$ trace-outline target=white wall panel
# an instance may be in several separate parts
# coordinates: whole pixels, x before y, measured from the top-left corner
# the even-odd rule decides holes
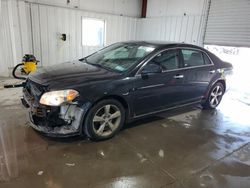
[[[140,16],[141,4],[141,0],[71,0],[69,4],[67,4],[67,0],[28,0],[26,1],[37,3],[51,5],[64,7],[71,8],[76,8],[82,10],[87,10],[92,12],[105,13],[119,15],[134,17],[138,17]]]
[[[147,17],[155,17],[174,16],[181,16],[185,13],[188,15],[199,15],[203,14],[202,10],[203,6],[206,1],[207,0],[148,0],[147,15]]]
[[[81,41],[81,19],[84,17],[91,18],[104,19],[106,23],[106,45],[111,44],[115,42],[129,40],[135,40],[136,34],[136,28],[137,20],[136,18],[95,13],[56,7],[36,4],[31,4],[31,15],[33,35],[34,51],[34,55],[40,58],[41,64],[44,66],[51,65],[67,61],[74,59],[81,58],[99,49],[99,47],[94,47],[82,46]],[[60,34],[64,33],[67,35],[67,39],[65,42],[59,39]]]
[[[153,18],[149,18],[143,19],[138,21],[137,34],[137,39],[142,40],[158,40],[167,41],[182,42],[195,44],[200,45],[204,44],[203,43],[202,39],[203,35],[204,25],[202,24],[203,16],[165,16],[167,17]]]
[[[0,75],[5,76],[9,75],[10,69],[21,61],[23,54],[32,52],[31,43],[30,37],[31,33],[29,30],[27,14],[27,9],[26,5],[23,1],[9,0],[1,0],[1,12],[0,16],[1,18],[0,25],[1,23],[0,32],[0,51],[1,55],[0,60]]]
[[[8,74],[8,66],[13,62],[13,58],[11,44],[11,40],[9,23],[8,12],[8,5],[7,1],[5,1],[1,0],[0,17],[0,39],[1,43],[0,44],[0,76],[7,76]]]
[[[83,57],[99,49],[98,48],[82,46],[81,41],[81,21],[82,17],[98,18],[106,20],[106,46],[115,42],[129,40],[159,40],[185,42],[202,45],[203,39],[205,18],[204,7],[208,0],[200,0],[204,3],[203,8],[199,9],[202,13],[195,12],[191,14],[193,10],[190,7],[192,3],[188,4],[189,9],[180,8],[176,10],[176,14],[172,14],[173,12],[165,10],[164,14],[154,16],[144,19],[114,15],[115,14],[123,14],[121,10],[130,9],[127,13],[131,15],[129,11],[135,12],[131,9],[132,4],[132,0],[107,0],[105,5],[99,1],[99,7],[105,7],[101,9],[92,10],[97,11],[108,12],[108,14],[84,11],[79,9],[67,8],[63,8],[59,7],[63,1],[48,1],[43,3],[59,3],[55,6],[49,5],[41,5],[37,3],[44,0],[29,0],[36,3],[13,0],[1,0],[0,25],[0,41],[0,74],[5,76],[8,75],[8,68],[10,69],[16,64],[20,62],[24,53],[33,53],[40,60],[42,65],[51,65],[62,62]],[[97,0],[91,0],[94,4],[89,4],[84,8],[82,3],[85,0],[79,0],[82,9],[94,9]],[[179,1],[175,2],[171,0],[167,0],[169,9],[175,8]],[[59,39],[61,33],[67,33],[67,41],[64,42]],[[191,11],[185,17],[183,11]],[[104,6],[108,6],[115,12],[111,12],[108,8]],[[121,7],[122,3],[126,3],[124,7]],[[189,2],[197,2],[196,0],[193,0]],[[199,2],[196,6],[200,7]]]
[[[182,42],[194,44],[202,46],[203,42],[208,4],[208,0],[191,0],[187,1],[179,0],[148,0],[147,19],[139,19],[138,23],[137,32],[137,39],[144,40],[158,40],[178,42]]]
[[[127,40],[134,40],[136,35],[136,28],[137,20],[135,17],[140,14],[140,0],[111,0],[105,1],[87,0],[72,0],[70,5],[66,5],[66,0],[29,0],[31,3],[20,0],[0,0],[0,42],[0,76],[8,76],[14,66],[22,60],[22,56],[27,53],[32,53],[41,61],[41,65],[50,65],[86,56],[99,48],[81,46],[81,17],[88,17],[104,19],[107,21],[107,37],[106,44],[110,44],[118,41]],[[59,40],[59,36],[62,32],[67,34],[67,41],[63,42]],[[94,11],[105,12],[109,14],[105,14],[84,11],[80,9],[89,9],[89,11]],[[47,6],[39,5],[38,3],[50,4]],[[78,6],[78,8],[74,10],[73,6]],[[126,15],[131,17],[121,16],[117,15]],[[62,6],[68,8],[59,8]]]
[[[26,12],[29,12],[30,14],[30,24],[32,48],[32,52],[36,54],[36,58],[40,60],[41,60],[42,53],[41,44],[41,39],[40,26],[40,22],[36,22],[35,20],[39,20],[40,16],[40,14],[38,6],[31,4],[29,4],[30,9]]]

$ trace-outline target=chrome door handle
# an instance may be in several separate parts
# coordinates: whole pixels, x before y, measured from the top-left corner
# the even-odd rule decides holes
[[[211,74],[213,74],[217,71],[213,70],[210,70],[209,73]]]
[[[184,78],[184,75],[175,75],[174,78],[176,79],[180,79]]]

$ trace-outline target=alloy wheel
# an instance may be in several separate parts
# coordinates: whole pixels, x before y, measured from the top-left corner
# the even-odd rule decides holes
[[[211,106],[211,107],[215,108],[220,102],[222,98],[223,94],[223,87],[222,89],[220,85],[217,85],[212,91],[210,95],[209,101]]]
[[[108,136],[112,134],[119,126],[121,122],[121,112],[117,106],[112,104],[108,104],[98,109],[93,118],[92,124],[94,132],[98,135],[101,136]]]

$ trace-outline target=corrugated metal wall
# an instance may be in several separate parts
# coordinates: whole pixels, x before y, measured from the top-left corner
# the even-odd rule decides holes
[[[136,36],[137,18],[96,13],[66,8],[62,8],[54,6],[48,6],[14,0],[1,0],[0,25],[0,42],[0,76],[8,76],[15,65],[21,61],[23,55],[27,53],[32,53],[41,61],[41,65],[49,65],[67,61],[83,57],[97,50],[99,48],[82,46],[81,41],[81,21],[82,17],[98,18],[105,19],[106,23],[106,43],[107,45],[115,42],[127,40],[135,40]],[[61,33],[67,33],[67,41],[63,42],[58,38]]]
[[[81,20],[83,17],[92,18],[97,18],[104,19],[106,23],[106,45],[111,44],[115,42],[127,40],[134,40],[136,36],[136,29],[137,19],[135,18],[103,14],[94,13],[70,9],[47,6],[35,4],[30,4],[31,10],[31,16],[33,39],[33,43],[34,53],[36,57],[42,61],[42,65],[50,65],[71,60],[74,59],[83,57],[99,49],[98,47],[92,47],[82,46],[81,41],[81,36],[82,32],[81,25]],[[67,40],[64,42],[59,39],[60,34],[65,33],[67,36]]]
[[[0,0],[2,8],[0,14],[1,25],[0,36],[0,54],[0,76],[7,76],[9,71],[13,66],[21,61],[23,54],[28,53],[33,53],[40,60],[42,65],[50,65],[86,56],[98,48],[82,46],[81,41],[81,21],[82,17],[102,18],[106,20],[106,45],[116,42],[127,40],[161,40],[185,42],[202,45],[204,32],[205,14],[201,15],[166,16],[154,18],[149,18],[143,19],[90,12],[73,9],[50,6],[14,0]],[[65,43],[58,38],[61,33],[67,33],[67,40]]]
[[[9,24],[9,20],[8,13],[9,9],[8,8],[8,4],[6,1],[4,2],[1,0],[0,15],[0,42],[1,40],[0,49],[0,75],[2,76],[6,76],[8,67],[13,61],[12,49],[11,42],[11,36]]]
[[[207,44],[214,44],[228,46],[233,46],[250,47],[250,0],[212,0],[211,5],[206,33],[205,42]]]
[[[190,43],[202,46],[205,32],[205,28],[207,15],[208,4],[209,0],[192,0],[188,1],[178,0],[173,1],[171,0],[150,0],[148,10],[149,18],[139,20],[138,25],[137,38],[143,40],[165,40],[170,41]]]
[[[0,49],[0,74],[1,76],[5,76],[7,75],[6,70],[8,69],[9,63],[12,63],[13,61],[13,59],[11,45],[10,41],[11,41],[10,37],[9,20],[9,18],[5,16],[8,15],[8,5],[6,2],[2,2],[2,0],[0,0],[1,1],[0,14],[0,42],[1,40]],[[8,63],[6,63],[7,61]]]
[[[8,76],[13,66],[20,62],[24,53],[32,53],[31,44],[31,40],[30,33],[28,29],[28,23],[27,16],[28,12],[26,10],[26,6],[24,1],[8,0],[1,0],[0,24],[0,42],[1,40],[0,47],[0,76]]]
[[[204,16],[200,15],[192,16],[193,15],[189,16],[167,16],[156,18],[148,18],[140,20],[139,20],[138,24],[137,39],[142,40],[161,40],[181,42],[191,43],[194,44],[201,45],[203,44],[203,40],[204,24],[203,25]]]
[[[51,5],[70,8],[74,8],[77,7],[77,9],[90,11],[92,12],[103,13],[107,14],[120,15],[134,17],[140,17],[141,9],[141,0],[71,0],[67,2],[67,0],[25,0],[28,2]]]
[[[148,0],[147,17],[162,17],[171,15],[172,16],[181,16],[185,13],[188,15],[199,15],[203,14],[202,9],[202,8],[206,2],[208,0]]]

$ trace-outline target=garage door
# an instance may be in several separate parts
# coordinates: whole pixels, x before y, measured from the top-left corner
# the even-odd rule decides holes
[[[207,44],[223,45],[227,46],[231,46],[250,47],[250,0],[212,0],[211,3],[207,26],[204,43]]]

